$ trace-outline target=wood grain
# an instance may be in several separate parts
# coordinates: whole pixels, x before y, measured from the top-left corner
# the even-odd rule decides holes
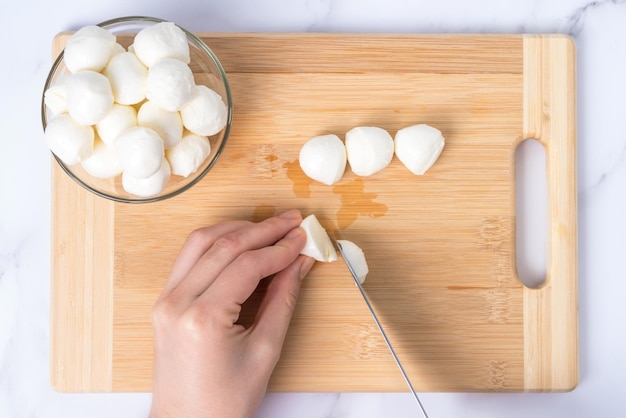
[[[538,289],[524,289],[525,349],[525,389],[529,391],[550,390],[572,390],[578,383],[578,361],[577,348],[578,330],[577,314],[563,315],[563,311],[577,313],[577,260],[577,218],[576,153],[576,72],[572,69],[558,64],[564,62],[575,62],[575,47],[572,41],[564,37],[528,36],[524,42],[525,70],[524,127],[525,137],[538,139],[546,149],[548,178],[549,214],[549,261],[545,283]]]
[[[371,271],[365,286],[418,391],[558,391],[571,389],[577,382],[575,115],[574,49],[569,38],[532,36],[293,34],[201,34],[223,62],[231,84],[235,113],[228,146],[207,178],[183,194],[164,202],[142,205],[115,204],[88,195],[55,167],[53,186],[52,363],[54,386],[63,391],[150,391],[153,344],[149,312],[162,287],[171,264],[187,233],[195,228],[228,219],[259,220],[290,207],[317,215],[333,237],[353,240],[365,249]],[[317,264],[304,284],[281,359],[269,384],[272,391],[406,391],[405,385],[343,263]],[[297,167],[297,156],[303,141],[318,134],[335,133],[341,136],[355,125],[376,125],[394,131],[414,123],[429,123],[443,131],[447,145],[437,164],[423,177],[413,176],[396,158],[382,173],[362,179],[347,171],[342,181],[331,187],[310,182]],[[547,149],[550,202],[549,276],[543,289],[525,289],[515,274],[514,148],[527,137],[537,137]],[[262,295],[262,288],[251,299],[242,319],[249,322]],[[60,36],[55,43],[57,53],[66,37]]]

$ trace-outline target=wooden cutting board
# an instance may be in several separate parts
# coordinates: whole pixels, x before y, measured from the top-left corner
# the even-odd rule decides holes
[[[454,36],[319,34],[200,34],[221,59],[231,82],[235,113],[229,144],[213,171],[190,191],[164,202],[142,205],[116,204],[86,193],[53,164],[52,237],[52,347],[51,372],[53,385],[61,391],[150,391],[153,354],[150,309],[160,292],[176,253],[192,229],[228,219],[258,220],[292,207],[317,215],[333,237],[353,240],[365,249],[371,270],[365,286],[418,391],[568,391],[578,383],[575,46],[566,36]],[[343,262],[316,265],[303,286],[281,359],[270,382],[271,391],[407,391],[406,387]],[[396,158],[386,170],[367,178],[358,178],[348,170],[342,180],[332,187],[308,181],[297,166],[299,148],[310,137],[331,132],[341,136],[353,126],[374,124],[392,132],[414,123],[428,123],[442,130],[447,142],[441,158],[424,177],[413,176]],[[546,150],[549,216],[547,280],[540,289],[528,289],[521,284],[515,271],[515,216],[514,159],[516,145],[530,136],[539,139]],[[55,39],[56,54],[68,36]]]

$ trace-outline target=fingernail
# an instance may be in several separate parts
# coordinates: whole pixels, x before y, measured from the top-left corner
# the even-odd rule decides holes
[[[280,217],[278,218],[290,220],[293,219],[301,218],[301,215],[299,211],[297,210],[289,210],[285,212],[284,212],[277,216]]]
[[[303,260],[300,267],[299,274],[299,279],[302,281],[306,276],[309,272],[313,266],[315,262],[315,259],[311,257],[305,256],[303,256]]]

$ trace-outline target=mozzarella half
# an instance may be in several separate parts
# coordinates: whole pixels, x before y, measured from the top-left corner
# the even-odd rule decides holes
[[[359,176],[369,176],[383,169],[389,165],[393,157],[394,151],[394,144],[393,139],[387,131],[381,128],[375,127],[355,127],[346,133],[345,142],[347,157],[349,163],[352,171]]]
[[[349,263],[358,279],[361,284],[364,282],[369,271],[368,265],[363,250],[353,242],[348,240],[337,240],[338,246],[339,244],[346,260]]]
[[[338,136],[331,134],[314,137],[307,141],[300,150],[299,159],[300,166],[304,173],[310,178],[325,184],[331,185],[339,181],[343,175],[345,170],[347,159],[345,146]]]
[[[407,127],[398,131],[395,136],[395,153],[399,160],[415,175],[423,175],[434,163],[440,155],[445,145],[445,140],[440,130],[425,124],[420,124]]]
[[[302,220],[300,226],[306,233],[306,242],[301,254],[311,257],[322,262],[332,262],[337,260],[337,253],[326,231],[315,216],[312,214]]]

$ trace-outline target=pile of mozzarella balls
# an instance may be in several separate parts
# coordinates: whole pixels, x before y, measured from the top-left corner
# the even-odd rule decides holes
[[[110,31],[97,26],[85,26],[71,36],[64,50],[64,62],[68,72],[55,81],[44,93],[44,102],[53,116],[46,126],[45,137],[50,150],[68,166],[81,164],[85,171],[97,178],[112,178],[121,174],[123,187],[126,192],[139,197],[150,197],[158,195],[169,181],[171,174],[186,177],[197,171],[212,151],[208,137],[218,133],[226,126],[227,109],[220,95],[204,85],[196,85],[190,66],[190,50],[185,33],[172,22],[161,22],[143,29],[137,34],[127,51]]]
[[[419,124],[400,129],[393,138],[384,128],[365,126],[353,128],[345,134],[345,145],[337,135],[331,134],[314,137],[307,141],[300,150],[299,159],[300,167],[307,176],[315,180],[328,185],[332,185],[341,180],[348,162],[354,174],[361,176],[369,176],[382,170],[390,164],[395,153],[399,160],[415,175],[422,175],[431,167],[441,154],[445,143],[442,133],[437,129],[425,124]]]

